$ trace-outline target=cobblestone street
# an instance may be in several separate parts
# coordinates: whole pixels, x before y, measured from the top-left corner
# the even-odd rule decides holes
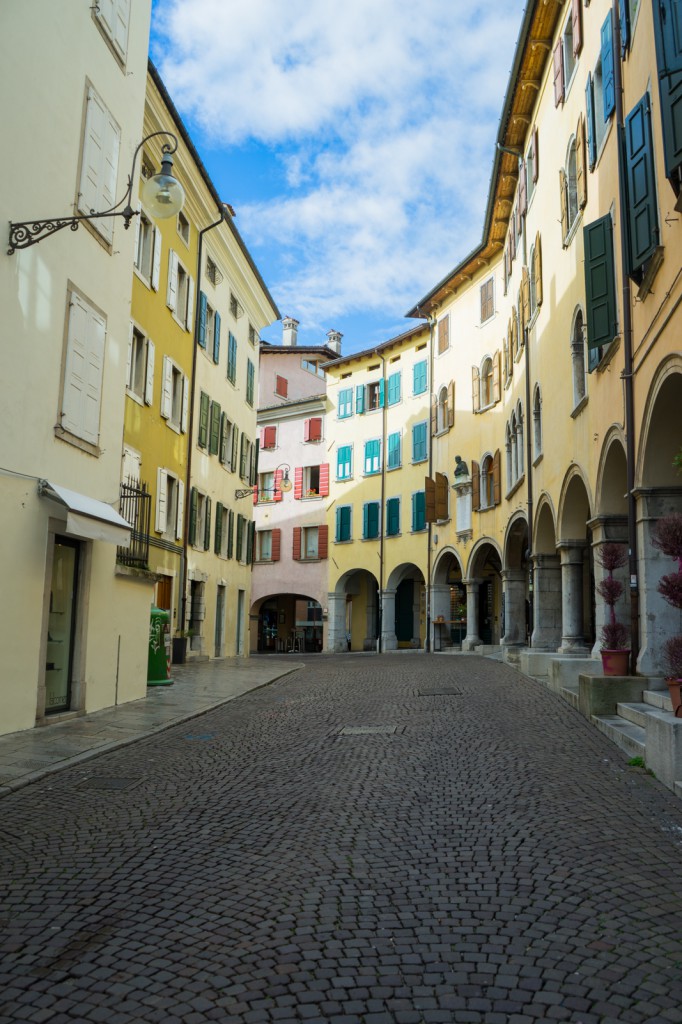
[[[304,657],[305,667],[282,680],[157,735],[53,775],[1,799],[0,1021],[63,1022],[283,1024],[449,1024],[453,1022],[682,1022],[682,808],[674,796],[643,771],[628,767],[627,758],[556,695],[504,665],[474,657],[408,655]]]

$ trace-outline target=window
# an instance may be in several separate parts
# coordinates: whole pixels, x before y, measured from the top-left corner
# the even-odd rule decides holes
[[[258,530],[256,533],[256,562],[273,561],[273,530]]]
[[[313,560],[326,559],[328,555],[328,528],[325,524],[321,526],[302,527],[293,527],[293,549],[292,556],[294,560]],[[337,514],[337,524],[339,518]]]
[[[538,128],[534,127],[531,137],[531,142],[526,154],[526,175],[527,201],[529,205],[538,180],[539,164],[538,135]]]
[[[612,12],[610,9],[601,28],[601,48],[600,55],[602,78],[603,119],[606,123],[615,109],[615,86],[613,40]]]
[[[515,481],[514,468],[514,456],[512,442],[512,426],[508,422],[505,429],[505,440],[506,462],[507,471],[506,476],[507,492],[510,491]]]
[[[231,557],[231,545],[229,545],[231,517],[233,513],[221,503],[217,501],[215,515],[214,553],[223,558]]]
[[[424,393],[427,389],[427,360],[422,360],[414,364],[413,371],[413,394],[418,395]]]
[[[320,466],[304,467],[303,474],[303,497],[320,497]]]
[[[192,316],[194,300],[194,282],[178,259],[177,253],[171,249],[169,253],[169,262],[167,300],[167,304],[173,314],[180,324],[188,331],[192,331]]]
[[[351,540],[352,536],[352,506],[337,506],[336,511],[336,529],[335,538],[336,542],[343,542]]]
[[[242,316],[244,311],[236,296],[232,293],[230,293],[230,312],[234,319],[238,319]]]
[[[180,211],[177,216],[177,232],[185,244],[189,247],[190,241],[190,224],[188,219],[184,212]]]
[[[493,403],[493,362],[492,358],[488,357],[483,362],[480,373],[480,402],[481,408],[485,408]]]
[[[304,467],[296,467],[294,473],[294,499],[326,497],[329,492],[329,463]]]
[[[254,403],[255,371],[254,363],[249,359],[247,363],[246,400],[247,404],[252,407]]]
[[[302,368],[315,375],[323,379],[325,378],[325,371],[317,361],[311,359],[301,358],[301,364]]]
[[[337,480],[343,480],[350,479],[352,475],[352,445],[340,446],[337,450]]]
[[[436,432],[440,433],[448,429],[448,395],[447,386],[442,386],[438,394],[436,416]]]
[[[565,24],[561,35],[553,51],[553,70],[555,107],[563,102],[572,80],[576,64],[576,59],[582,48],[581,0],[571,0],[571,12]]]
[[[647,92],[625,118],[625,161],[627,214],[629,227],[628,238],[629,274],[637,281],[641,282],[644,265],[653,254],[659,244],[659,234],[656,183],[651,126],[650,98]]]
[[[257,339],[258,341],[256,330],[253,325],[249,324],[248,335],[249,345],[255,346]]]
[[[533,456],[535,461],[542,453],[542,402],[540,386],[536,384],[533,397]]]
[[[438,323],[438,354],[441,354],[449,348],[449,315],[445,315]]]
[[[302,528],[301,549],[301,557],[305,560],[316,560],[318,557],[319,527],[306,527]]]
[[[197,440],[198,446],[204,449],[208,449],[210,412],[210,398],[204,391],[200,392],[199,413]]]
[[[368,411],[378,409],[383,406],[384,382],[382,378],[381,380],[367,384],[367,407]]]
[[[221,407],[218,402],[212,401],[210,407],[210,419],[208,445],[209,454],[218,455],[220,448]]]
[[[210,545],[211,515],[211,499],[206,495],[193,486],[190,492],[189,544],[201,550],[208,550]]]
[[[522,344],[517,310],[513,307],[512,312],[512,351],[514,360],[516,360],[519,356]]]
[[[207,256],[206,265],[206,276],[208,280],[212,285],[217,286],[222,282],[223,276],[216,263],[210,256]]]
[[[347,418],[353,415],[353,392],[352,388],[344,388],[339,391],[338,404],[338,419]]]
[[[227,378],[232,385],[236,384],[237,368],[237,341],[232,332],[228,332],[228,346],[227,369]]]
[[[387,469],[390,470],[400,468],[401,464],[401,433],[398,431],[388,435],[387,444]]]
[[[523,408],[520,401],[517,405],[515,417],[516,421],[516,436],[517,458],[517,480],[524,474],[524,419]]]
[[[584,264],[586,291],[588,347],[590,351],[608,344],[617,336],[617,315],[613,242],[613,228],[610,213],[584,227],[585,260]]]
[[[481,322],[482,323],[491,318],[494,313],[494,278],[492,277],[481,285],[480,290]]]
[[[565,242],[578,216],[577,166],[576,139],[572,138],[569,145],[563,180],[564,195],[562,199],[562,234]]]
[[[374,539],[379,537],[380,528],[379,524],[380,518],[380,504],[377,500],[363,504],[363,540]]]
[[[159,287],[160,264],[162,245],[162,238],[160,230],[154,225],[144,211],[140,210],[136,223],[136,235],[134,265],[140,276],[157,292]]]
[[[571,351],[573,386],[573,404],[574,408],[580,404],[586,395],[585,354],[584,325],[582,312],[579,308],[575,314],[571,340]]]
[[[60,428],[94,445],[98,444],[103,369],[106,332],[106,322],[103,316],[78,294],[72,292],[68,294],[69,306],[69,318]]]
[[[236,455],[233,455],[233,440],[236,446],[236,437],[237,431],[233,424],[229,419],[226,413],[223,412],[221,416],[220,433],[220,444],[219,459],[226,469],[233,471],[235,470]]]
[[[428,458],[427,441],[427,422],[422,422],[414,425],[412,429],[412,462],[415,463],[424,461]]]
[[[275,500],[275,475],[272,470],[267,472],[259,473],[258,478],[257,500],[260,502],[270,502]]]
[[[364,447],[364,474],[369,475],[380,472],[381,467],[380,462],[380,440],[373,439],[365,442]]]
[[[400,534],[400,497],[388,498],[386,505],[386,536],[396,536]]]
[[[98,2],[92,9],[97,22],[106,39],[110,44],[115,54],[124,62],[127,53],[128,30],[130,14],[130,0],[98,0]]]
[[[254,524],[238,514],[237,519],[235,551],[235,558],[241,563],[249,564],[251,560],[251,555],[254,532]]]
[[[199,297],[198,345],[212,353],[213,363],[219,363],[221,318],[219,313],[215,311],[208,301],[206,294],[200,290]]]
[[[421,491],[412,493],[412,532],[419,532],[426,529],[426,504],[424,491]]]
[[[493,507],[494,503],[494,488],[493,457],[489,455],[483,459],[481,464],[480,477],[480,508],[486,508]],[[512,445],[515,445],[515,431],[512,434]]]
[[[288,395],[288,380],[280,375],[276,375],[275,380],[275,394],[280,397],[286,398]]]
[[[157,471],[157,493],[155,526],[156,532],[173,541],[182,538],[184,503],[184,486],[183,481],[170,471],[159,467]]]
[[[303,436],[304,442],[308,442],[310,443],[322,441],[322,421],[321,417],[314,417],[304,421],[304,429]]]
[[[400,370],[389,375],[388,380],[388,391],[387,404],[390,406],[394,405],[400,402],[401,398],[401,375]]]
[[[240,477],[246,484],[255,485],[255,475],[254,456],[255,452],[253,443],[242,431],[240,442]]]
[[[679,195],[682,173],[682,104],[680,100],[682,93],[682,39],[679,4],[676,0],[660,0],[653,6],[654,30],[657,56],[665,170],[666,177],[670,180],[675,194]],[[631,15],[634,21],[634,10]]]
[[[112,208],[116,202],[116,188],[120,138],[120,128],[100,97],[90,86],[88,90],[78,201],[78,212],[87,215],[94,211],[100,212]],[[88,222],[108,243],[112,243],[115,218],[103,218]]]
[[[155,348],[153,342],[145,337],[143,333],[136,327],[131,325],[131,333],[128,352],[127,375],[126,385],[128,392],[146,404],[151,405],[153,401],[153,388]]]

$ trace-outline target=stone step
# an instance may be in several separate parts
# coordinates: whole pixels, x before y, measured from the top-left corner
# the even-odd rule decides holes
[[[563,699],[570,703],[574,708],[579,709],[579,687],[577,683],[575,685],[571,684],[562,686],[559,692]]]
[[[631,723],[645,729],[647,717],[653,712],[658,710],[646,703],[638,702],[617,703],[617,715]]]
[[[672,703],[667,688],[665,691],[661,690],[645,690],[643,694],[643,699],[646,704],[652,707],[672,713]]]
[[[645,758],[646,752],[646,733],[643,727],[627,721],[618,715],[598,715],[592,717],[592,721],[598,729],[623,750],[631,756],[640,756]]]

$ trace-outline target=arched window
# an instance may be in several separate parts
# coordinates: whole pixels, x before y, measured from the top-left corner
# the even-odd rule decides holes
[[[511,430],[509,422],[506,427],[505,438],[506,460],[506,481],[507,491],[510,491],[514,481],[513,473],[512,458]]]
[[[573,393],[574,409],[584,398],[586,393],[585,350],[584,325],[582,310],[578,309],[575,314],[571,339],[571,351],[573,378]]]
[[[517,423],[515,411],[511,416],[510,425],[511,462],[512,466],[512,484],[516,483],[519,477],[518,462],[517,429]]]
[[[530,309],[530,317],[532,318],[537,309],[536,265],[535,250],[535,245],[532,245],[530,250],[529,269],[529,287]]]
[[[494,504],[494,472],[493,457],[488,454],[483,460],[481,464],[480,479],[480,502],[482,508],[491,508]]]
[[[439,433],[447,429],[448,425],[448,394],[447,387],[443,385],[438,394],[437,417],[437,432]]]
[[[517,427],[517,449],[518,455],[517,459],[518,471],[518,477],[522,476],[524,472],[524,425],[523,408],[519,400],[516,411]]]
[[[569,144],[565,170],[566,184],[567,232],[570,232],[577,218],[579,210],[578,199],[577,164],[576,140],[573,136]]]
[[[519,321],[516,307],[512,311],[512,342],[513,354],[514,360],[518,355],[520,346],[519,327]]]
[[[533,399],[533,451],[535,460],[542,452],[542,404],[540,387],[536,383]]]
[[[481,391],[480,400],[482,408],[493,404],[493,363],[491,358],[487,357],[483,362],[481,369],[480,381]]]

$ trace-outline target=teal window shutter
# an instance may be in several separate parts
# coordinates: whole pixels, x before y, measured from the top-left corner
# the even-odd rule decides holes
[[[378,473],[380,469],[380,444],[379,440],[371,440],[365,442],[365,455],[364,474]]]
[[[383,408],[385,403],[385,381],[383,377],[379,380],[379,408]]]
[[[426,524],[425,515],[425,491],[412,493],[412,531],[417,532],[423,530]]]
[[[219,361],[220,351],[220,337],[221,319],[220,314],[216,311],[214,321],[214,333],[213,356],[213,360],[216,365]]]
[[[369,536],[369,514],[370,504],[366,502],[363,506],[363,539],[367,539]]]
[[[394,469],[400,467],[401,463],[401,435],[399,431],[388,435],[388,444],[387,469]]]
[[[379,534],[379,503],[375,501],[363,504],[363,539],[376,539]]]
[[[620,24],[621,46],[621,59],[625,61],[630,39],[630,27],[629,0],[620,0]]]
[[[613,243],[613,228],[611,218],[608,214],[584,227],[585,273],[588,344],[590,350],[611,343],[617,332],[616,300]]]
[[[399,371],[390,375],[388,379],[388,405],[390,406],[399,403],[401,396],[401,375]]]
[[[395,536],[399,534],[400,530],[400,497],[395,497],[387,500],[387,517],[386,532],[388,536]]]
[[[210,404],[209,397],[206,393],[201,392],[200,397],[199,423],[198,430],[198,445],[203,448],[206,448],[208,443],[209,419],[209,408]]]
[[[649,97],[648,92],[625,118],[625,160],[629,239],[629,271],[631,275],[639,271],[655,250],[659,241],[656,188]]]
[[[340,446],[337,451],[337,479],[349,479],[351,475],[351,446]]]
[[[346,388],[339,391],[338,416],[340,418],[346,418],[352,416],[353,402],[353,393],[352,388]]]
[[[363,385],[357,385],[356,388],[356,413],[360,414],[364,413],[365,409],[365,389]]]
[[[682,165],[682,0],[658,0],[653,4],[654,26],[658,68],[665,165],[665,172],[667,177],[671,179]]]
[[[615,109],[615,87],[613,41],[612,13],[610,9],[601,29],[601,49],[603,104],[604,121],[607,121]]]
[[[345,541],[350,540],[351,534],[351,506],[342,506],[337,508],[336,513],[336,541]]]
[[[251,360],[247,360],[247,377],[246,400],[249,405],[253,407],[254,397],[254,390],[255,374],[254,365]]]
[[[426,391],[427,383],[426,377],[427,371],[427,366],[426,359],[415,364],[413,368],[413,392],[415,395],[420,394]]]
[[[228,420],[226,413],[222,413],[221,417],[220,434],[220,442],[219,459],[222,464],[226,464],[228,455],[227,450],[227,442]]]
[[[590,171],[593,170],[596,164],[596,134],[592,74],[588,73],[586,88],[586,127],[588,158]]]
[[[207,309],[207,297],[205,293],[200,292],[199,299],[199,324],[198,343],[202,348],[206,348]]]
[[[217,455],[220,448],[220,434],[221,406],[216,402],[211,402],[210,421],[209,453]]]
[[[237,350],[237,342],[235,336],[229,331],[228,340],[228,349],[227,372],[227,376],[231,383],[234,384],[236,380]]]
[[[413,449],[412,456],[412,462],[424,461],[427,457],[427,427],[426,423],[418,423],[413,426],[412,435],[412,445]]]

